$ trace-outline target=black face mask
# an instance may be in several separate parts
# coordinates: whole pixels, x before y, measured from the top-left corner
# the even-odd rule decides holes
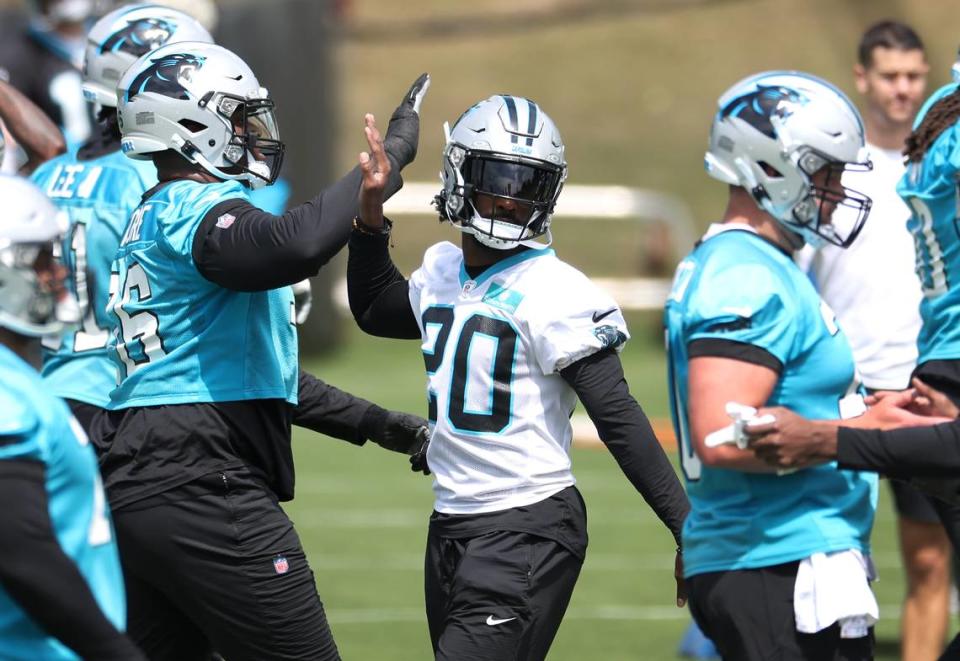
[[[802,203],[794,209],[795,222],[810,229],[827,243],[843,248],[849,247],[860,233],[869,214],[872,204],[871,199],[864,194],[843,185],[840,180],[844,172],[865,172],[872,169],[872,163],[847,163],[830,160],[818,153],[811,151],[800,158],[798,165],[801,171],[811,178],[818,172],[826,170],[826,177],[823,185],[812,185],[806,203],[815,215],[813,223],[797,216],[797,209],[806,206]],[[824,216],[823,202],[835,207],[833,214],[845,207],[853,215],[853,223],[845,223],[843,229],[837,226]]]
[[[226,99],[231,99],[240,103],[229,118],[234,127],[234,134],[224,151],[224,158],[233,163],[236,171],[249,172],[264,179],[271,184],[278,178],[282,165],[285,148],[284,143],[279,140],[279,132],[274,113],[274,102],[269,99],[246,100],[224,95]],[[251,153],[256,161],[265,165],[268,173],[251,169],[250,157]]]

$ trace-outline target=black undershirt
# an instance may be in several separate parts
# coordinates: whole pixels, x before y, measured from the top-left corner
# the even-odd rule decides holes
[[[131,642],[107,619],[77,566],[64,552],[55,535],[49,515],[44,466],[40,462],[11,460],[0,462],[0,530],[0,584],[18,605],[48,634],[59,640],[83,659],[125,661],[144,658]]]
[[[630,394],[618,355],[612,350],[604,350],[582,359],[560,371],[560,375],[574,390],[597,429],[601,439],[610,450],[623,472],[673,534],[679,546],[682,524],[689,510],[689,502],[675,473],[640,406]],[[391,261],[387,237],[354,231],[350,237],[348,263],[348,291],[352,313],[363,330],[376,336],[418,340],[421,336],[408,296],[408,282]]]

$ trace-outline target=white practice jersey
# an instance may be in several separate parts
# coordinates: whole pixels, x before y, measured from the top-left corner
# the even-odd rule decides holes
[[[919,309],[922,296],[920,283],[915,271],[915,252],[913,239],[906,226],[911,212],[895,191],[897,183],[905,171],[902,154],[897,150],[883,150],[868,143],[867,148],[874,167],[870,172],[848,172],[843,174],[843,185],[869,195],[874,203],[861,233],[847,250],[828,245],[814,253],[809,266],[812,278],[823,299],[833,310],[850,343],[864,386],[873,389],[902,389],[907,387],[917,359],[917,338],[921,324]],[[843,207],[837,207],[832,222],[847,230],[854,214]],[[802,253],[799,260],[802,268],[804,257]]]
[[[410,301],[422,332],[432,433],[427,459],[433,473],[437,512],[464,514],[496,511],[536,503],[575,483],[568,453],[572,437],[570,418],[576,403],[576,394],[558,373],[563,368],[606,347],[621,347],[629,335],[618,304],[580,272],[556,258],[553,249],[529,250],[499,262],[471,280],[464,269],[461,249],[446,241],[428,248],[422,266],[410,277]]]

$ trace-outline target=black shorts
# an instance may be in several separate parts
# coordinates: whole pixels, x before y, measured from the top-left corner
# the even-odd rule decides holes
[[[152,661],[206,661],[214,650],[230,661],[293,660],[339,660],[338,654],[302,546],[292,524],[265,483],[240,470],[209,475],[113,513],[127,590],[129,635]]]
[[[855,639],[842,639],[837,623],[813,635],[796,631],[793,594],[799,562],[784,564],[756,569],[698,574],[687,579],[690,609],[698,625],[714,643],[725,661],[864,661],[873,659],[874,636],[872,628],[869,636]]]
[[[70,409],[72,413],[89,437],[91,433],[92,422],[96,416],[103,414],[105,410],[94,405],[72,399],[66,398],[64,400]]]
[[[933,497],[923,492],[908,482],[896,479],[890,479],[889,482],[894,501],[895,509],[899,516],[912,521],[929,524],[941,524],[940,517],[933,501]]]
[[[490,515],[460,516],[451,526],[438,523],[435,516],[431,522],[425,561],[425,593],[428,622],[435,658],[442,661],[538,661],[544,659],[558,630],[581,569],[586,545],[586,516],[579,493],[572,487],[535,505]],[[541,533],[485,526],[483,531],[472,525],[479,521],[491,524],[497,518],[507,527],[531,527],[510,524],[522,520],[527,522],[539,512],[544,515]]]

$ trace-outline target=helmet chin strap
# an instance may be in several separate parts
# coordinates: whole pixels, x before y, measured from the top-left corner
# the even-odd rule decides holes
[[[248,183],[252,189],[256,190],[265,187],[269,182],[269,167],[265,164],[259,161],[254,160],[252,165],[247,168],[248,171],[240,174],[233,174],[227,173],[215,166],[199,152],[195,152],[192,157],[192,162],[196,163],[202,167],[211,174],[217,177],[225,180],[244,181]]]

